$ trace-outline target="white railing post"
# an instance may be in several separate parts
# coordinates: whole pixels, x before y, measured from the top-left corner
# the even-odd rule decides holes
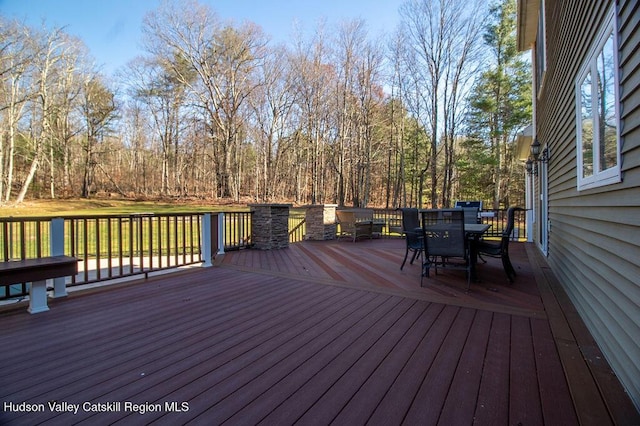
[[[533,176],[525,171],[525,198],[526,218],[526,224],[527,242],[534,242],[533,227],[535,218],[533,213]]]
[[[212,237],[211,230],[212,232],[211,221],[211,213],[204,213],[202,219],[201,236],[202,246],[201,248],[203,260],[203,267],[209,267],[213,265],[211,261],[212,257]]]
[[[50,252],[51,256],[59,256],[64,255],[64,218],[53,218],[50,223]],[[53,278],[54,286],[54,292],[53,297],[63,297],[67,296],[66,283],[66,277]]]
[[[224,212],[220,212],[217,216],[218,216],[218,225],[217,223],[218,229],[218,252],[217,254],[221,255],[225,254],[224,249],[225,223],[225,214]]]

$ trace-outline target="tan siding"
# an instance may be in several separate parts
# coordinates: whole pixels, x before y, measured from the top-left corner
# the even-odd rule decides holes
[[[637,150],[640,144],[640,113],[636,113],[635,115],[627,115],[624,121],[624,126],[622,134],[624,139],[623,152],[625,154],[633,154],[633,150]],[[623,165],[626,168],[637,167],[640,165],[640,161],[635,158],[630,159],[625,157],[623,160]],[[630,164],[626,164],[632,160],[636,160]],[[640,96],[639,92],[637,96]]]
[[[562,238],[562,245],[557,248],[557,256],[564,256],[562,267],[555,267],[554,271],[565,285],[565,290],[569,293],[582,317],[606,355],[611,364],[631,395],[637,395],[640,390],[638,379],[640,375],[640,349],[638,343],[640,324],[638,315],[629,314],[637,311],[640,300],[640,295],[637,289],[637,279],[640,269],[620,271],[617,267],[621,262],[614,253],[598,246],[604,242],[602,238],[593,237],[594,244],[576,237],[577,233],[569,231],[565,234],[556,236]]]
[[[565,1],[547,1],[547,72],[544,86],[538,98],[537,134],[542,143],[549,143],[552,155],[549,167],[549,262],[612,366],[639,408],[640,406],[640,48],[640,6],[638,0],[623,0],[619,2],[621,102],[623,149],[623,182],[584,191],[577,191],[575,78],[611,3],[607,1]]]
[[[638,215],[637,206],[628,200],[616,198],[614,194],[609,194],[610,203],[602,204],[602,197],[595,195],[591,197],[582,197],[582,203],[578,205],[574,204],[572,200],[564,204],[557,203],[556,212],[560,215],[570,217],[576,220],[574,227],[584,219],[598,221],[584,228],[588,230],[593,229],[598,233],[602,225],[607,227],[605,234],[610,235],[615,235],[619,239],[636,243],[630,230],[614,229],[609,228],[614,225],[618,227],[629,226],[633,227],[640,226],[640,215]],[[616,212],[615,216],[610,214],[613,208]],[[576,207],[588,207],[584,209],[576,209]],[[626,231],[627,235],[622,234]]]
[[[626,111],[623,112],[623,115],[630,115],[637,111],[640,107],[640,99],[638,99],[638,92],[630,93],[623,91],[625,95],[622,100],[624,104]],[[632,83],[638,84],[638,80],[639,79],[635,78],[635,82],[629,82]]]
[[[585,215],[584,216],[568,215],[560,216],[564,212],[571,213],[572,208],[561,209],[556,222],[557,228],[561,229],[558,233],[564,232],[566,234],[558,236],[564,238],[579,239],[585,243],[584,250],[597,260],[603,260],[609,258],[608,254],[612,256],[614,261],[621,260],[631,263],[629,268],[619,271],[622,275],[628,272],[629,281],[636,281],[640,271],[640,266],[632,264],[640,257],[640,248],[633,239],[634,228],[638,226],[637,219],[626,223],[621,222],[609,222]],[[595,257],[594,254],[603,250],[607,252]],[[631,207],[622,210],[633,211]]]
[[[633,334],[639,325],[631,323],[631,317],[618,315],[621,306],[626,305],[618,299],[609,296],[623,295],[623,293],[603,290],[609,282],[602,280],[590,281],[591,275],[594,271],[585,268],[578,270],[577,276],[567,274],[565,270],[561,270],[556,274],[561,282],[580,277],[589,284],[579,287],[580,297],[571,296],[578,311],[592,333],[600,348],[608,350],[606,354],[607,361],[612,365],[618,377],[633,399],[640,391],[637,379],[640,375],[637,363],[640,353],[636,344],[638,336]],[[626,304],[633,310],[637,307],[633,304]],[[613,348],[626,348],[623,350],[610,350]],[[576,290],[567,287],[567,291]]]
[[[620,46],[620,64],[623,68],[623,79],[622,83],[626,85],[625,75],[629,75],[631,70],[637,71],[640,66],[640,56],[637,52],[637,35],[640,25],[640,8],[637,2],[626,1],[621,4],[619,10],[619,29],[621,41]]]
[[[637,172],[638,171],[634,172],[630,169],[634,168],[638,168],[640,165],[640,149],[634,148],[633,150],[623,154],[623,173],[624,183],[626,184],[638,186],[640,183],[640,178]],[[640,131],[637,131],[635,137],[640,139]]]

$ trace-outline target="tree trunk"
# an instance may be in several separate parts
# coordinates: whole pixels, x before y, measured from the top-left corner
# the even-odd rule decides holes
[[[39,145],[35,152],[36,153],[32,162],[27,176],[17,197],[16,201],[17,205],[23,202],[29,187],[32,181],[39,166],[41,153],[41,149]]]

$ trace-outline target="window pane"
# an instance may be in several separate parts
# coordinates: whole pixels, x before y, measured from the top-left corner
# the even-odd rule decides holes
[[[591,73],[588,73],[581,85],[581,126],[582,145],[583,167],[583,177],[593,176],[593,123],[592,110],[591,77]]]
[[[615,102],[614,60],[613,41],[613,34],[610,34],[607,41],[597,59],[598,82],[599,100],[598,110],[599,128],[599,140],[600,144],[599,148],[600,172],[617,165],[617,138]]]

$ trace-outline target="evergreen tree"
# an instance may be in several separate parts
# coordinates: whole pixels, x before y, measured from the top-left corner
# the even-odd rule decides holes
[[[517,181],[523,178],[523,169],[514,156],[516,134],[531,122],[531,97],[529,65],[517,49],[516,30],[516,0],[503,0],[490,7],[490,19],[485,29],[484,41],[490,53],[487,69],[482,72],[473,89],[469,104],[467,140],[461,146],[463,153],[458,164],[460,189],[458,193],[461,198],[470,197],[491,200],[494,208],[507,207],[511,202],[520,200],[521,194],[510,193],[510,188],[523,188],[524,184]]]

